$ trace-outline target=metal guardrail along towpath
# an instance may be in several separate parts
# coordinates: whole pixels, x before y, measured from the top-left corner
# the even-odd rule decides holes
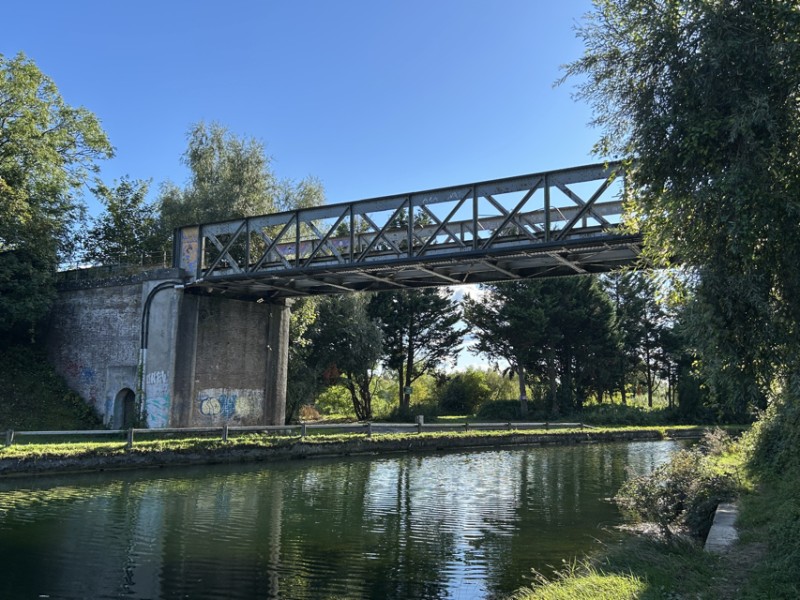
[[[138,428],[111,430],[37,431],[23,431],[7,430],[5,436],[5,446],[11,446],[20,438],[48,438],[52,437],[91,438],[98,436],[117,436],[124,439],[128,449],[133,448],[137,435],[144,434],[148,436],[175,435],[187,436],[193,434],[219,437],[226,443],[233,433],[275,433],[284,432],[304,438],[316,431],[321,435],[328,433],[363,433],[368,437],[379,433],[387,434],[408,432],[420,434],[424,432],[513,430],[591,428],[583,423],[564,423],[534,422],[516,423],[512,422],[498,423],[437,423],[425,424],[420,421],[416,423],[377,423],[373,422],[355,423],[306,423],[270,426],[237,426],[225,425],[218,427],[160,428],[156,429]]]

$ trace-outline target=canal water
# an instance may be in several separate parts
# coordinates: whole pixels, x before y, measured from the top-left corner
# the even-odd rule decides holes
[[[629,473],[646,473],[666,460],[678,446],[673,442],[642,442],[564,447],[532,447],[504,450],[303,461],[275,464],[216,466],[12,480],[0,484],[0,598],[127,598],[434,599],[500,599],[531,580],[531,567],[546,573],[570,559],[619,540],[620,511],[606,499],[614,494]]]

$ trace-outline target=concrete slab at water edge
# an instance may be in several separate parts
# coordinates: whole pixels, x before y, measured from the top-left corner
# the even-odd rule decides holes
[[[727,552],[730,547],[738,540],[738,534],[735,524],[738,513],[737,506],[733,503],[721,503],[717,508],[712,526],[707,537],[704,549],[709,552],[717,553],[718,554]]]

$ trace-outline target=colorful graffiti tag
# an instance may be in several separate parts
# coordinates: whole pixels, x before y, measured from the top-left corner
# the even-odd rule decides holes
[[[152,428],[165,427],[169,426],[170,412],[169,377],[163,370],[147,374],[145,382],[145,409],[147,417],[147,425]]]
[[[212,422],[227,422],[231,421],[244,422],[253,422],[261,419],[263,412],[263,390],[243,389],[213,388],[201,390],[197,397],[197,406],[201,415]]]

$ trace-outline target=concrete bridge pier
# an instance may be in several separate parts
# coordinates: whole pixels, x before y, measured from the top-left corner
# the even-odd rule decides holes
[[[71,387],[96,409],[107,426],[121,429],[143,421],[149,427],[213,427],[225,425],[283,425],[285,416],[290,308],[287,299],[273,304],[233,300],[220,293],[192,294],[184,289],[185,271],[177,268],[103,279],[77,278],[86,274],[80,272],[62,282],[47,341],[50,360]]]
[[[283,424],[285,419],[290,308],[285,301],[276,304],[247,302],[216,296],[198,296],[183,293],[174,348],[175,373],[173,396],[172,426],[184,427],[197,426]]]

